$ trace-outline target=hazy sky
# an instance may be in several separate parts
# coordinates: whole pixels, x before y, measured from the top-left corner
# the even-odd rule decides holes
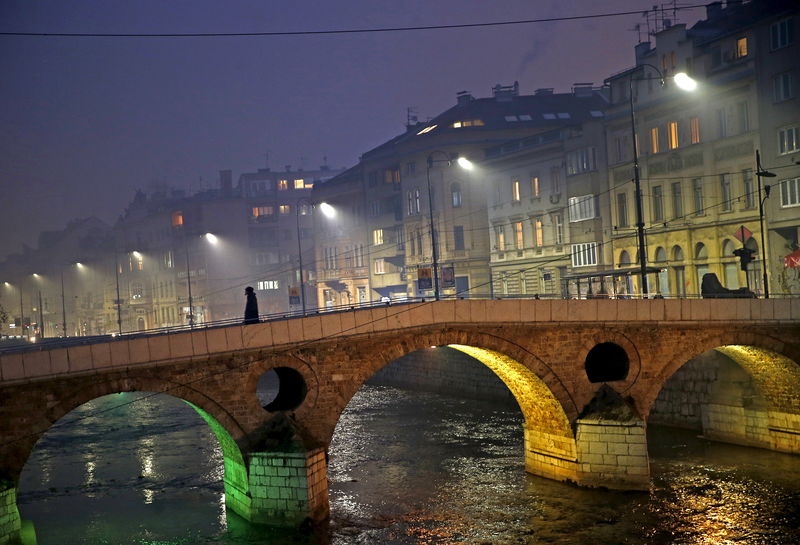
[[[467,90],[477,97],[490,96],[492,85],[519,82],[522,95],[544,86],[567,92],[575,81],[600,83],[609,75],[632,65],[637,23],[646,29],[646,18],[639,14],[618,17],[482,28],[312,36],[172,38],[0,37],[0,258],[24,244],[35,245],[40,230],[61,228],[72,218],[94,215],[113,223],[137,190],[161,183],[194,191],[216,183],[220,169],[232,169],[235,176],[267,165],[277,170],[285,166],[317,168],[325,156],[332,167],[353,166],[361,153],[404,131],[408,106],[424,121],[454,104],[457,91]],[[1,0],[0,32],[139,33],[233,33],[444,25],[558,17],[651,9],[653,0],[432,0],[247,1],[175,0]],[[704,14],[702,9],[678,12],[677,22],[692,23]]]

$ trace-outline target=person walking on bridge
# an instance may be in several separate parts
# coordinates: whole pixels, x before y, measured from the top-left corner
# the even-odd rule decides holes
[[[245,288],[246,302],[244,313],[244,324],[251,324],[259,322],[259,315],[257,298],[253,288],[249,286]]]

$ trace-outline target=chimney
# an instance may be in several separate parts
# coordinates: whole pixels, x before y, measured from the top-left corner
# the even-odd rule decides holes
[[[514,97],[519,95],[519,86],[518,81],[515,81],[513,85],[509,86],[503,86],[498,84],[492,88],[494,98],[499,102],[504,102],[513,100],[513,96]]]
[[[592,81],[587,83],[573,83],[573,93],[575,97],[583,98],[587,97],[591,97],[593,94],[593,85]]]
[[[651,50],[651,45],[649,41],[646,42],[641,42],[635,46],[634,50],[635,54],[635,62],[637,66],[644,63],[643,59]]]
[[[706,16],[708,20],[719,18],[721,16],[723,8],[721,1],[717,1],[711,3],[706,6]]]
[[[474,100],[474,97],[467,91],[461,91],[457,93],[457,106],[464,106],[468,104]]]
[[[228,170],[219,170],[220,186],[224,194],[229,194],[232,190],[232,170],[228,169]]]

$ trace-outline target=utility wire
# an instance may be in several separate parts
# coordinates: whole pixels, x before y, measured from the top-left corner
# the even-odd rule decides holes
[[[494,27],[594,19],[615,17],[642,14],[650,10],[633,10],[631,11],[608,12],[584,15],[488,22],[440,25],[429,25],[398,27],[363,28],[341,29],[285,31],[246,32],[173,33],[82,33],[60,32],[0,32],[0,36],[44,37],[135,38],[195,38],[218,37],[256,37],[301,36],[355,34],[442,30]],[[703,4],[678,7],[674,9],[681,11],[706,7]]]

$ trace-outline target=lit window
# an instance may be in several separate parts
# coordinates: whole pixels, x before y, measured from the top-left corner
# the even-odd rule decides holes
[[[520,250],[524,248],[524,241],[523,222],[514,222],[513,224],[515,248]]]
[[[257,281],[257,290],[279,290],[279,280],[265,280],[263,281]]]
[[[800,206],[800,178],[782,180],[780,183],[781,191],[781,207],[789,207]]]
[[[747,37],[742,37],[737,40],[736,51],[737,58],[746,57],[748,53],[747,42]]]
[[[377,229],[373,230],[373,244],[376,245],[380,245],[384,243],[384,233],[383,229]]]
[[[800,150],[800,128],[796,126],[778,130],[779,150],[779,154],[786,154],[795,152]]]
[[[279,205],[279,210],[280,214],[284,215],[290,213],[290,205],[282,204],[283,205]]]
[[[178,211],[179,212],[173,212],[172,216],[171,221],[172,226],[176,226],[175,227],[183,225],[183,216],[182,212]]]
[[[385,272],[385,262],[384,258],[376,258],[374,261],[374,274],[384,274]]]
[[[512,200],[516,202],[517,202],[521,200],[520,189],[520,181],[515,179],[513,180],[512,181]]]
[[[659,152],[659,132],[658,127],[654,127],[650,129],[651,152],[655,154]]]
[[[420,135],[425,134],[435,129],[438,125],[435,124],[427,127],[426,127],[418,132],[417,135]]]
[[[696,144],[700,143],[701,139],[700,128],[700,121],[699,117],[693,117],[690,119],[691,141],[692,144]]]
[[[458,122],[454,122],[453,124],[453,128],[460,128],[462,127],[462,123],[460,121]]]
[[[495,231],[496,249],[500,251],[505,251],[505,229],[503,225],[499,225],[495,227]]]
[[[678,131],[678,123],[674,121],[668,123],[668,143],[669,149],[674,149],[678,148],[679,144]]]
[[[294,189],[301,189],[305,188],[305,183],[303,179],[295,179],[294,182]]]
[[[288,190],[288,180],[284,179],[278,181],[278,190]]]
[[[532,191],[533,196],[537,196],[537,198],[540,194],[540,188],[539,177],[537,176],[533,176],[531,181]]]
[[[261,206],[257,207],[252,207],[252,214],[254,217],[265,216],[271,216],[274,212],[274,208],[271,206]]]
[[[541,218],[537,218],[534,222],[534,242],[535,246],[539,247],[543,246],[543,223]]]

